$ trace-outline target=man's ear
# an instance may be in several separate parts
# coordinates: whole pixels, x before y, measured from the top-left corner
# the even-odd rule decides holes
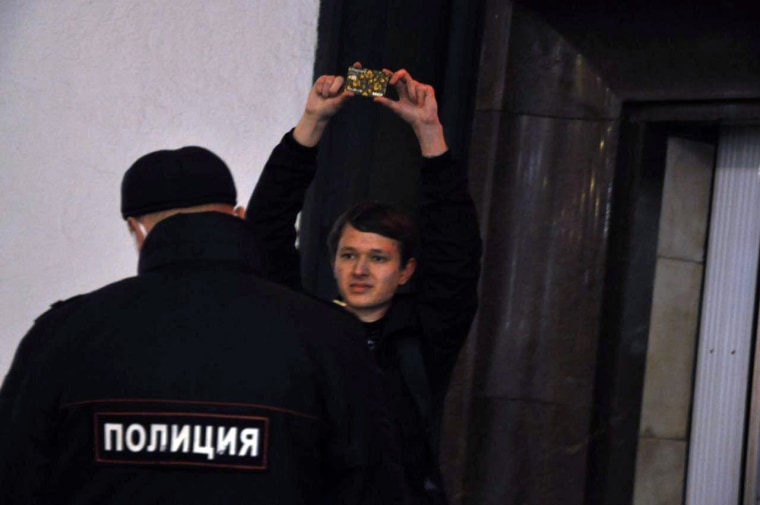
[[[143,224],[138,220],[132,217],[127,218],[127,223],[130,230],[134,234],[137,245],[138,252],[140,250],[147,236],[147,230]]]
[[[246,213],[246,208],[242,206],[238,206],[234,208],[233,213],[236,216],[242,219],[245,219]]]
[[[399,281],[399,285],[404,285],[410,280],[414,273],[416,269],[416,258],[410,258],[402,269],[401,274]]]

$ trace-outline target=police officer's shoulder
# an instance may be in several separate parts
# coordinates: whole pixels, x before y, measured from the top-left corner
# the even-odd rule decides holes
[[[69,298],[57,301],[51,304],[48,310],[43,313],[35,319],[35,323],[39,323],[61,312],[66,308],[72,308],[75,304],[75,302],[79,301],[87,295],[85,294],[79,294]]]
[[[358,334],[364,335],[361,324],[357,317],[345,309],[345,304],[338,303],[334,300],[326,300],[310,293],[299,293],[308,301],[311,306],[317,310],[323,323],[327,323],[338,326],[343,331],[353,335]]]
[[[335,319],[343,320],[356,325],[356,317],[345,309],[346,304],[338,299],[336,299],[329,301],[311,294],[309,293],[304,293],[306,297],[314,301],[318,305],[326,309],[326,311],[334,315]]]
[[[303,295],[318,312],[311,315],[321,314],[316,318],[323,324],[329,325],[332,331],[325,333],[313,334],[308,340],[312,343],[312,347],[318,349],[322,352],[328,350],[333,353],[333,357],[338,356],[343,365],[351,368],[363,362],[356,357],[360,355],[364,356],[367,352],[365,336],[365,331],[359,319],[345,308],[345,304],[333,300],[329,301],[309,293]],[[368,353],[365,358],[369,359]],[[324,328],[328,326],[320,326]]]
[[[69,298],[63,299],[52,303],[47,311],[41,314],[35,321],[36,323],[58,317],[60,315],[71,313],[77,308],[90,305],[94,302],[99,302],[100,304],[112,302],[116,299],[128,297],[135,292],[134,289],[140,289],[140,279],[137,277],[129,277],[111,283],[89,292],[78,294]],[[98,308],[103,309],[102,305]],[[130,285],[133,289],[129,289]]]

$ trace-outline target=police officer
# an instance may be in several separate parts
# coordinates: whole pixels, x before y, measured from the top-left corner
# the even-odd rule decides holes
[[[22,341],[0,392],[0,495],[2,503],[124,503],[228,503],[304,504],[309,503],[395,503],[400,485],[395,472],[397,455],[377,400],[378,387],[354,319],[328,306],[260,279],[260,254],[240,208],[236,208],[236,192],[230,172],[222,160],[200,146],[152,152],[138,159],[123,176],[121,209],[140,251],[137,275],[57,305],[39,318]]]

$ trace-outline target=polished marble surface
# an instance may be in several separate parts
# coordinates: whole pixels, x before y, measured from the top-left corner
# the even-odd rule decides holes
[[[588,446],[612,184],[618,132],[617,102],[569,48],[521,9],[515,8],[511,20],[504,109],[476,111],[471,162],[472,186],[481,217],[485,249],[477,330],[466,344],[465,372],[458,370],[454,395],[469,400],[466,459],[460,467],[466,474],[465,483],[448,481],[455,503],[499,504],[524,503],[583,503]],[[492,85],[479,105],[498,106],[499,96]],[[446,474],[456,476],[457,466],[444,463]],[[443,454],[463,454],[462,446],[450,447]],[[527,39],[530,31],[532,39],[546,41],[535,46]],[[458,386],[463,384],[471,388],[469,395]],[[456,438],[456,426],[446,433]]]

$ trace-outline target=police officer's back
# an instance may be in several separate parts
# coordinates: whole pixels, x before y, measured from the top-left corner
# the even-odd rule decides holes
[[[385,437],[383,414],[377,408],[375,383],[353,320],[341,312],[258,278],[259,256],[246,223],[236,216],[234,183],[223,161],[202,148],[154,152],[138,160],[125,175],[122,190],[122,212],[140,247],[138,275],[60,304],[39,318],[20,346],[0,394],[0,501],[6,503],[376,503],[396,497],[393,444]]]

